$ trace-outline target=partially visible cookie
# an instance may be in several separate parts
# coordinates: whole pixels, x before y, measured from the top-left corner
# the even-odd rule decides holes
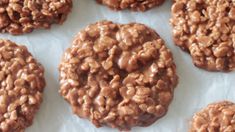
[[[51,24],[62,24],[65,20],[72,7],[72,0],[0,0],[0,32],[5,33],[9,33],[15,35],[17,35],[32,32],[34,29],[43,28],[47,29],[50,28]]]
[[[235,69],[235,14],[235,5],[234,0],[179,0],[175,0],[171,10],[172,14],[171,23],[173,27],[173,37],[175,44],[191,54],[194,64],[199,67],[211,71],[231,71]]]
[[[161,5],[166,0],[96,0],[97,2],[105,5],[112,9],[117,10],[130,9],[134,11],[145,11],[154,7],[157,6]]]
[[[234,132],[235,130],[235,104],[231,102],[227,101],[222,101],[224,102],[219,102],[208,105],[208,106],[199,112],[195,114],[191,123],[191,127],[189,131],[190,132]]]
[[[42,93],[45,86],[44,74],[44,70],[42,66],[34,59],[25,46],[19,46],[12,42],[8,40],[4,40],[0,39],[0,132],[22,132],[28,127],[32,124],[34,116],[38,109],[42,101]]]
[[[80,32],[78,34],[75,38],[72,45],[65,53],[59,68],[60,72],[60,93],[71,105],[74,113],[76,113],[79,117],[88,119],[98,127],[104,126],[108,126],[113,128],[117,128],[121,130],[128,130],[135,126],[146,126],[150,125],[166,114],[169,104],[173,98],[174,90],[177,84],[178,80],[176,73],[176,69],[171,52],[165,45],[164,41],[160,37],[155,31],[142,24],[135,23],[125,24],[118,24],[108,21],[102,21],[90,25]]]

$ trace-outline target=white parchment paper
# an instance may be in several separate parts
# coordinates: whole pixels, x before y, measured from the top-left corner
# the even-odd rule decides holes
[[[182,52],[179,48],[175,46],[172,40],[171,27],[169,24],[171,0],[166,0],[163,6],[155,8],[144,13],[138,12],[125,11],[115,12],[103,6],[96,4],[95,0],[73,0],[74,4],[73,9],[67,20],[62,26],[58,25],[53,26],[50,30],[37,30],[32,33],[20,36],[13,36],[5,34],[0,34],[1,38],[9,39],[17,43],[26,45],[37,60],[44,65],[46,71],[45,75],[47,83],[44,93],[44,101],[34,120],[34,124],[25,131],[28,132],[111,132],[109,131],[116,132],[116,130],[105,127],[96,129],[88,120],[78,118],[78,117],[73,114],[68,104],[58,93],[59,86],[58,75],[58,65],[64,50],[69,46],[75,34],[89,24],[104,19],[110,20],[121,23],[136,22],[145,24],[156,30],[164,40],[173,53],[175,62],[177,66],[177,72],[180,78],[179,83],[175,91],[175,96],[173,101],[169,108],[168,114],[147,128],[136,127],[131,130],[135,132],[187,132],[189,125],[189,121],[194,113],[204,107],[209,103],[225,100],[235,101],[235,72],[227,73],[213,73],[198,69],[192,64],[191,57],[186,53]]]

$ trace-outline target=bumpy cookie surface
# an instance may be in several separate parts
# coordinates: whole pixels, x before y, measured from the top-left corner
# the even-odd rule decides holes
[[[43,76],[44,70],[42,66],[34,59],[25,46],[19,46],[12,42],[7,40],[0,39],[0,132],[24,132],[25,128],[31,125],[33,121],[34,116],[40,105],[42,101],[42,93],[45,86],[45,81]]]
[[[162,4],[165,0],[95,0],[99,3],[106,5],[112,9],[117,10],[130,9],[134,11],[145,11],[156,6],[158,6]]]
[[[0,32],[5,33],[9,33],[15,35],[32,32],[34,29],[41,28],[50,28],[51,24],[55,23],[60,24],[64,22],[67,16],[71,9],[72,5],[72,0],[0,0]]]
[[[174,89],[177,84],[178,78],[176,74],[176,68],[170,50],[165,46],[164,42],[156,32],[142,24],[135,23],[127,24],[118,24],[108,21],[102,21],[90,25],[80,32],[78,34],[75,38],[72,45],[65,53],[59,68],[60,70],[60,93],[71,105],[74,112],[80,117],[87,118],[98,127],[105,125],[123,130],[128,130],[135,126],[148,126],[166,114],[168,106],[173,98]]]
[[[175,0],[172,9],[172,16],[171,23],[173,26],[173,30],[174,40],[176,44],[184,50],[188,51],[191,55],[195,65],[201,68],[212,71],[230,71],[235,69],[235,49],[234,51],[235,43],[235,4],[234,0]]]
[[[223,102],[214,103],[209,105],[205,108],[199,112],[195,114],[191,123],[191,127],[189,131],[192,132],[234,132],[235,130],[235,104],[231,102],[227,101],[223,101]]]

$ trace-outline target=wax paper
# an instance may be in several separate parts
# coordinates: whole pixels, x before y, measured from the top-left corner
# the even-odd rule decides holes
[[[186,53],[182,51],[173,43],[172,38],[171,27],[169,23],[170,13],[170,9],[172,4],[172,0],[167,0],[162,6],[154,8],[146,12],[132,12],[128,10],[116,12],[104,6],[98,4],[93,0],[73,0],[73,8],[66,22],[62,25],[53,25],[50,30],[36,30],[32,33],[19,36],[14,36],[6,34],[0,34],[0,38],[9,39],[19,44],[26,45],[29,50],[40,63],[42,63],[45,69],[45,76],[47,83],[44,93],[42,104],[34,119],[34,123],[31,127],[27,128],[26,132],[118,132],[118,130],[106,127],[98,128],[94,127],[88,120],[79,118],[73,114],[69,104],[58,94],[59,86],[59,75],[58,68],[63,52],[70,46],[74,36],[82,29],[88,25],[97,21],[105,19],[120,23],[136,22],[145,24],[150,27],[156,30],[165,41],[167,46],[172,51],[177,68],[177,72],[179,77],[179,83],[175,91],[174,98],[169,108],[167,115],[157,121],[149,127],[135,127],[131,130],[134,132],[187,132],[189,127],[189,123],[194,113],[198,111],[210,103],[225,100],[235,101],[235,72],[225,73],[208,72],[195,67],[192,62],[191,57]]]

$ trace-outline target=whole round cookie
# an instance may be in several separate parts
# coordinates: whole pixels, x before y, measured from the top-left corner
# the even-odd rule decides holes
[[[117,10],[130,9],[134,11],[145,11],[154,7],[157,6],[161,5],[166,0],[96,0],[97,2],[105,5],[112,9]]]
[[[235,5],[234,0],[175,0],[171,10],[172,14],[171,23],[173,27],[173,34],[174,42],[180,47],[191,54],[194,64],[199,67],[211,71],[231,71],[235,69],[235,14]]]
[[[222,101],[224,102],[219,102],[208,105],[208,106],[199,112],[195,114],[191,123],[191,127],[189,131],[190,132],[234,132],[235,130],[235,104],[231,102],[227,101]]]
[[[128,130],[135,126],[147,126],[153,123],[158,119],[166,114],[169,105],[173,97],[174,88],[176,87],[178,80],[176,73],[176,67],[173,61],[172,55],[169,49],[165,46],[164,42],[155,31],[142,24],[135,23],[125,24],[117,24],[110,21],[102,21],[90,25],[80,32],[78,34],[75,38],[72,45],[65,53],[59,68],[60,72],[60,93],[71,105],[74,113],[83,118],[87,118],[98,127],[105,125],[113,128],[117,128],[121,130]]]
[[[22,132],[28,127],[32,124],[34,116],[38,109],[42,101],[42,93],[45,86],[45,81],[43,76],[44,70],[42,66],[34,59],[25,46],[19,46],[12,42],[8,40],[4,40],[0,39],[0,99],[0,132]]]
[[[65,20],[72,7],[72,0],[0,0],[0,32],[5,33],[9,33],[15,35],[17,35],[32,32],[34,29],[43,28],[47,29],[50,28],[51,24],[55,23],[58,24],[62,24]]]

